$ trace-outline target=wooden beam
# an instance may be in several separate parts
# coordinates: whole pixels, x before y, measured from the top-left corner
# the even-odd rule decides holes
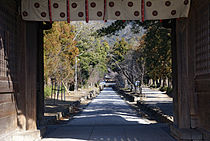
[[[26,96],[25,94],[26,100],[26,123],[26,129],[29,130],[33,130],[37,129],[36,122],[36,105],[37,95],[36,97],[37,91],[37,84],[36,86],[37,80],[37,43],[38,27],[38,23],[36,22],[27,22],[26,25],[26,66]]]

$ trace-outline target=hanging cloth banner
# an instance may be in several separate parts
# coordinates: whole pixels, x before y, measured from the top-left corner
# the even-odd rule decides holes
[[[23,20],[32,21],[69,21],[67,22],[74,21],[102,20],[150,20],[170,19],[184,17],[188,17],[190,6],[190,0],[22,0],[22,8],[21,6],[22,16]]]

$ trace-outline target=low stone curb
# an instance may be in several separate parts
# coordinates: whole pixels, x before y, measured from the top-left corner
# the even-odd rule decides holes
[[[155,118],[158,122],[167,123],[173,123],[173,118],[170,116],[165,114],[157,107],[146,104],[144,104],[141,100],[140,102],[140,97],[133,96],[129,94],[126,94],[126,92],[116,87],[113,87],[114,90],[118,92],[117,93],[123,96],[125,100],[129,101],[130,102],[134,102],[138,103],[136,105],[147,114],[150,116]]]
[[[147,105],[149,104],[144,104],[143,102],[139,101],[137,101],[137,106],[141,109],[145,111],[149,114],[151,115],[149,116],[155,117],[156,120],[163,123],[173,123],[173,118],[170,116],[163,113],[159,108],[160,107],[153,106]]]
[[[66,108],[61,112],[56,112],[58,113],[54,116],[47,118],[49,119],[45,119],[39,124],[41,125],[39,129],[40,131],[41,136],[44,136],[46,132],[47,125],[54,125],[58,123],[61,119],[67,117],[65,116],[69,116],[69,118],[71,118],[81,111],[80,107],[82,102],[82,101],[91,100],[98,96],[99,93],[93,90],[94,91],[90,91],[88,95],[81,97],[80,100],[76,101],[72,103]]]

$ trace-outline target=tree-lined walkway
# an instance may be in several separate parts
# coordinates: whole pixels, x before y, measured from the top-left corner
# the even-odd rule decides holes
[[[167,118],[172,122],[173,122],[173,98],[169,97],[165,92],[162,92],[158,90],[148,88],[144,88],[142,89],[143,97],[141,99],[141,103],[151,109],[155,112],[157,112],[161,113],[161,115],[165,116]]]
[[[74,140],[89,140],[122,141],[174,141],[173,137],[170,137],[167,131],[167,124],[159,124],[142,117],[139,117],[134,110],[129,107],[110,87],[106,87],[100,94],[97,98],[93,100],[85,110],[79,115],[74,117],[74,119],[70,121],[67,125],[59,126],[59,125],[51,131],[43,141],[56,141],[63,140],[67,141]]]

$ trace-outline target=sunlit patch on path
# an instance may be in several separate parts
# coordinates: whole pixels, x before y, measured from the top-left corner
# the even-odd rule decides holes
[[[64,141],[62,140],[68,141],[73,140],[71,141],[81,140],[79,141],[87,140],[124,141],[174,141],[167,131],[167,124],[159,124],[142,117],[139,117],[134,110],[129,107],[112,89],[111,87],[106,87],[100,94],[97,98],[93,100],[85,110],[79,115],[75,116],[73,120],[72,120],[66,125],[57,128],[49,134],[47,136],[43,141],[52,141],[59,140]]]

